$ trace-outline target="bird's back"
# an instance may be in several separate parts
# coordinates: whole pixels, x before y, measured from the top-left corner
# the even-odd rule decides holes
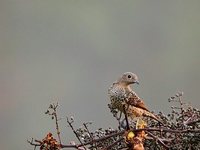
[[[132,90],[128,96],[128,99],[127,104],[133,106],[143,109],[147,111],[149,111],[144,103],[144,101],[133,91]]]

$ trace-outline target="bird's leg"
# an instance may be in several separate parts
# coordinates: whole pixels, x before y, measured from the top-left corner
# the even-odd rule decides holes
[[[123,107],[124,111],[127,111],[130,105],[129,103],[129,99],[127,98],[126,97],[125,102],[127,105],[128,103],[127,107],[127,109],[125,105],[123,106],[124,108]]]
[[[122,112],[120,110],[119,120],[121,120]]]
[[[122,113],[121,110],[118,118],[116,115],[117,121],[118,119],[118,125],[119,123],[118,129],[121,130],[121,124],[120,120],[121,120]]]
[[[130,128],[127,115],[125,105],[123,105],[123,109],[124,113],[127,126],[127,130],[131,129]]]

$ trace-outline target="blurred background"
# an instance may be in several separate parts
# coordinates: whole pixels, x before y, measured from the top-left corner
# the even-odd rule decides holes
[[[55,134],[55,123],[44,113],[47,109],[50,103],[58,101],[60,105],[58,114],[62,117],[69,116],[74,116],[75,120],[75,127],[81,126],[83,122],[93,121],[92,129],[111,127],[116,128],[118,124],[110,112],[107,106],[108,102],[107,89],[123,72],[131,71],[139,75],[140,85],[134,87],[139,96],[144,99],[150,110],[157,112],[162,111],[166,113],[170,111],[170,105],[167,99],[179,91],[183,91],[185,101],[198,108],[200,105],[199,101],[200,77],[200,49],[200,1],[174,0],[163,1],[155,0],[148,1],[140,0],[129,0],[125,1],[117,0],[104,0],[100,1],[92,0],[81,1],[73,0],[62,1],[46,0],[1,0],[0,3],[0,147],[5,150],[20,149],[32,150],[33,148],[25,141],[33,137],[41,140],[49,131]],[[68,128],[65,120],[60,121],[63,142],[66,144],[75,138],[70,128]]]

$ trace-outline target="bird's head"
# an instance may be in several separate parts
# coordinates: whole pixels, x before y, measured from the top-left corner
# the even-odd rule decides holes
[[[139,84],[138,78],[137,75],[131,72],[125,72],[118,80],[118,82],[122,83],[122,84],[126,85],[135,84],[133,83]]]

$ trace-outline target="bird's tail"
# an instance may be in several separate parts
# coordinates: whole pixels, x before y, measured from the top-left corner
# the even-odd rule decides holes
[[[144,109],[139,108],[134,106],[129,106],[129,108],[127,110],[127,115],[133,119],[136,117],[141,117],[142,116],[151,118],[155,120],[164,126],[165,124],[152,113]]]
[[[159,118],[158,120],[158,116],[157,118],[153,113],[146,111],[144,114],[144,116],[149,117],[155,120],[161,124],[164,125],[164,124]]]

